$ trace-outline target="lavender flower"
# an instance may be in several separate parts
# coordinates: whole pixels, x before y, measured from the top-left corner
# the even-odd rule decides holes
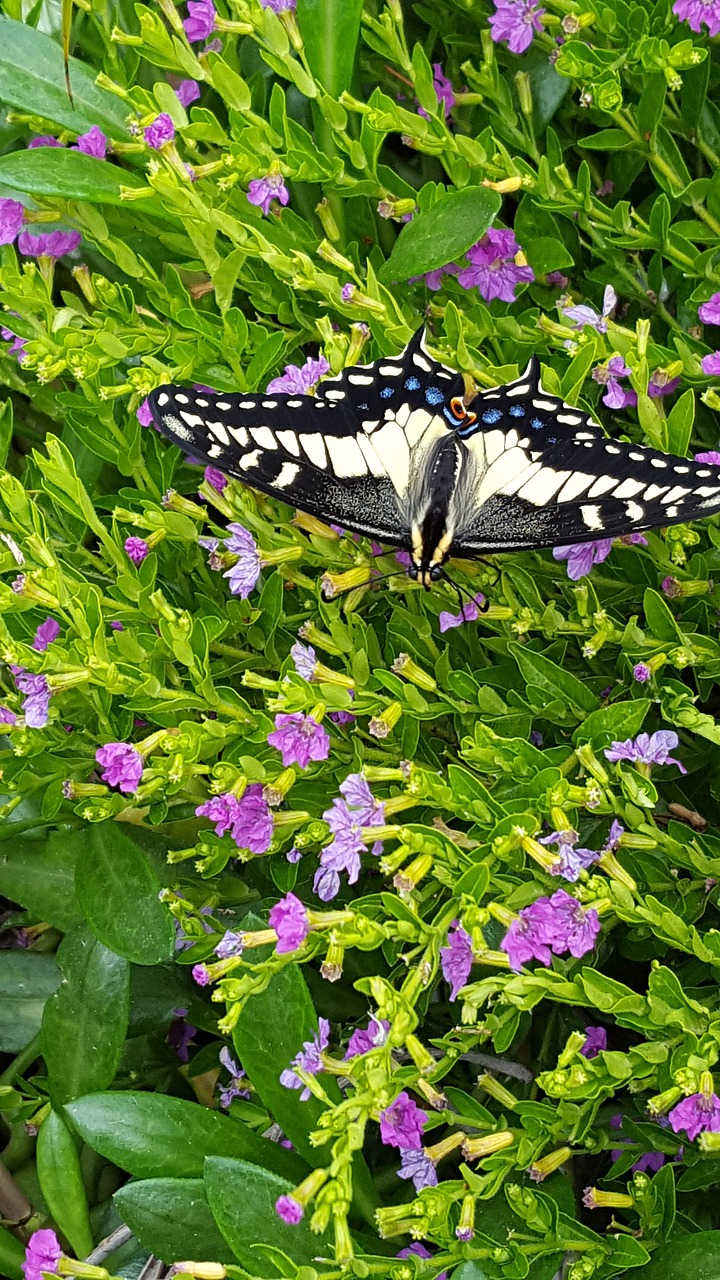
[[[41,674],[32,674],[13,664],[10,668],[13,675],[16,687],[25,696],[21,706],[28,727],[35,728],[42,728],[47,724],[49,717],[49,704],[51,693],[45,676]]]
[[[527,265],[517,266],[513,260],[520,249],[512,231],[491,228],[482,239],[467,252],[466,256],[471,266],[458,272],[458,281],[463,288],[477,287],[482,297],[487,301],[497,299],[509,303],[515,301],[515,289],[519,283],[534,281],[534,271]]]
[[[17,722],[17,716],[7,707],[0,705],[0,729],[13,728]]]
[[[380,1020],[372,1016],[366,1028],[358,1028],[352,1033],[344,1056],[345,1060],[352,1058],[371,1051],[371,1050],[385,1045],[390,1028],[390,1024],[386,1019]]]
[[[701,362],[701,366],[704,373],[708,376],[720,376],[720,350],[703,356]]]
[[[162,112],[144,130],[144,137],[146,142],[152,149],[161,150],[163,146],[173,141],[175,134],[175,128],[171,117],[168,113]]]
[[[709,300],[699,306],[698,311],[698,316],[703,323],[716,325],[720,325],[720,292],[715,292]]]
[[[542,30],[542,16],[546,10],[537,7],[532,0],[494,0],[496,12],[488,18],[492,31],[492,39],[496,42],[507,42],[510,51],[517,54],[523,53],[531,44],[535,33]]]
[[[276,1200],[275,1207],[275,1211],[282,1221],[289,1225],[294,1226],[299,1224],[304,1215],[304,1209],[302,1205],[290,1195],[284,1194]]]
[[[270,382],[267,387],[267,393],[281,393],[293,395],[309,394],[313,390],[320,378],[330,371],[330,365],[322,354],[316,359],[309,357],[303,366],[287,365],[284,374]]]
[[[62,1256],[62,1250],[55,1232],[51,1229],[45,1228],[34,1232],[30,1238],[26,1247],[25,1258],[21,1266],[26,1280],[42,1280],[43,1273],[57,1273],[59,1262]]]
[[[22,364],[26,351],[27,340],[16,336],[13,331],[3,325],[0,329],[0,335],[4,341],[10,341],[12,344],[6,353],[8,355],[15,355],[19,364]],[[17,562],[22,564],[22,560]],[[4,535],[5,538],[10,535]]]
[[[290,651],[290,655],[292,659],[297,673],[302,678],[309,682],[313,680],[317,664],[317,658],[316,653],[312,646],[307,646],[297,641],[293,645]]]
[[[571,883],[577,881],[582,871],[590,867],[601,856],[599,852],[584,848],[575,848],[580,835],[572,830],[552,832],[549,836],[541,838],[540,843],[545,845],[557,842],[557,853],[558,861],[551,867],[551,874],[560,875]]]
[[[309,932],[310,926],[305,905],[291,892],[272,907],[269,913],[269,925],[277,932],[276,952],[282,954],[297,950],[303,943]]]
[[[168,1030],[167,1043],[175,1052],[179,1061],[184,1064],[190,1060],[189,1047],[197,1031],[196,1027],[186,1021],[188,1008],[178,1008],[174,1010],[175,1017]]]
[[[210,983],[210,975],[205,964],[201,963],[192,967],[191,974],[193,979],[198,986],[205,987]]]
[[[231,931],[226,931],[221,940],[214,948],[214,953],[218,959],[225,959],[242,954],[244,941],[243,934]]]
[[[633,678],[640,683],[645,683],[651,678],[652,674],[651,668],[644,663],[640,662],[633,667]]]
[[[464,623],[477,621],[481,612],[481,607],[485,602],[485,596],[479,591],[473,599],[462,605],[461,610],[458,614],[453,614],[448,611],[441,611],[438,618],[440,632],[443,633],[450,629],[460,626]]]
[[[631,388],[625,389],[618,379],[627,377],[631,374],[631,370],[625,363],[621,355],[615,355],[606,364],[594,368],[592,375],[593,379],[601,385],[605,386],[606,390],[602,400],[605,405],[614,409],[623,409],[629,407],[634,407],[637,403],[637,393]]]
[[[149,552],[149,548],[147,542],[143,539],[137,536],[129,536],[124,543],[124,548],[126,553],[130,559],[135,565],[139,565],[145,559]]]
[[[673,7],[673,12],[681,21],[687,21],[691,29],[697,33],[701,33],[703,24],[707,26],[709,37],[717,36],[720,32],[720,3],[716,0],[675,0]]]
[[[715,1132],[720,1131],[720,1098],[713,1092],[708,1095],[701,1093],[696,1093],[686,1098],[675,1106],[667,1115],[673,1132],[677,1133],[683,1130],[687,1133],[689,1140],[694,1141],[700,1132],[706,1131]]]
[[[201,92],[199,84],[195,81],[191,79],[185,79],[179,84],[175,90],[176,95],[181,105],[186,108],[201,97]]]
[[[572,580],[576,580],[590,573],[593,566],[603,562],[607,557],[612,549],[613,539],[602,539],[566,546],[554,547],[553,552],[553,558],[558,561],[567,560],[567,576]]]
[[[697,462],[720,466],[720,451],[710,450],[694,454],[694,460]]]
[[[604,1027],[596,1026],[589,1026],[585,1028],[585,1041],[580,1051],[581,1055],[589,1059],[596,1057],[601,1052],[607,1050],[607,1033]]]
[[[587,304],[580,305],[563,308],[563,314],[568,318],[574,321],[576,328],[593,327],[600,333],[606,333],[608,328],[608,318],[614,310],[617,304],[617,295],[612,285],[606,285],[604,292],[602,310],[601,315]]]
[[[271,170],[263,178],[252,180],[248,185],[247,200],[252,204],[260,207],[264,216],[269,214],[270,206],[273,200],[277,200],[285,207],[289,202],[290,197],[281,174]]]
[[[20,232],[17,243],[20,253],[26,256],[41,256],[58,259],[76,250],[81,241],[80,231],[56,231],[34,235],[27,231]]]
[[[232,536],[223,540],[227,550],[238,557],[236,562],[223,576],[228,578],[231,593],[239,595],[243,599],[247,598],[257,583],[262,567],[257,545],[251,533],[240,524],[234,522],[227,527]]]
[[[102,769],[101,779],[110,786],[116,787],[123,793],[135,793],[141,781],[144,765],[143,757],[133,745],[120,742],[106,744],[96,751],[95,759]]]
[[[340,786],[342,799],[334,799],[331,808],[322,813],[335,839],[320,852],[320,866],[315,876],[313,888],[323,902],[327,902],[339,892],[341,871],[347,872],[349,885],[357,882],[361,868],[361,853],[368,851],[361,834],[364,827],[384,825],[385,817],[383,804],[376,802],[366,781],[360,774],[350,774]],[[383,846],[379,841],[374,844],[372,851],[375,856],[379,856]]]
[[[560,955],[568,950],[576,959],[593,949],[600,927],[599,917],[594,909],[584,910],[576,899],[561,889],[550,897],[541,897],[529,906],[521,910],[518,917],[511,925],[501,944],[508,955],[511,967],[517,970],[530,959],[536,959],[546,966],[550,964],[552,954]]]
[[[356,286],[350,282],[346,282],[341,289],[341,298],[343,302],[351,302],[356,290]]]
[[[467,982],[473,962],[472,942],[470,936],[458,921],[454,921],[448,934],[448,946],[440,949],[442,974],[451,987],[450,1002],[455,1001],[459,991]]]
[[[45,652],[51,643],[55,641],[59,635],[61,629],[59,623],[51,617],[47,617],[45,621],[38,626],[31,647],[38,652]]]
[[[262,7],[270,9],[277,14],[284,12],[295,12],[297,0],[260,0]]]
[[[268,735],[267,742],[281,751],[283,767],[297,764],[301,769],[305,769],[311,761],[321,761],[328,758],[330,747],[330,737],[323,725],[318,723],[312,716],[299,713],[278,713],[275,718],[275,730]]]
[[[108,140],[98,125],[94,125],[88,132],[77,137],[77,145],[71,148],[73,150],[78,150],[94,158],[105,159],[108,147]]]
[[[299,1067],[309,1074],[316,1075],[323,1069],[321,1054],[328,1047],[330,1026],[329,1021],[321,1017],[318,1021],[318,1030],[310,1041],[304,1042],[301,1050],[292,1061],[290,1068],[284,1070],[280,1076],[280,1081],[286,1088],[301,1089],[300,1101],[305,1101],[310,1098],[311,1092],[291,1067]]]
[[[380,1112],[380,1134],[383,1144],[405,1150],[421,1151],[423,1127],[428,1118],[427,1113],[423,1112],[406,1091],[402,1091],[391,1105]]]
[[[183,26],[189,43],[197,43],[208,39],[215,27],[216,15],[215,7],[211,0],[189,0],[188,7],[189,17],[183,21]]]
[[[398,1178],[405,1180],[412,1180],[415,1191],[419,1192],[426,1187],[433,1187],[439,1184],[435,1165],[422,1146],[419,1150],[412,1150],[402,1149],[401,1154],[401,1166],[398,1172]]]
[[[438,103],[442,107],[446,120],[457,101],[451,81],[443,72],[442,64],[438,62],[433,64],[433,84]],[[420,106],[417,113],[426,119],[430,118],[428,113]]]
[[[204,479],[217,493],[222,493],[227,486],[229,482],[228,478],[221,472],[217,469],[211,466],[207,466],[204,471]]]
[[[453,263],[442,266],[426,273],[424,278],[426,287],[432,291],[438,291],[442,286],[443,277],[446,275],[458,275],[459,268]]]
[[[566,288],[570,279],[558,270],[547,272],[546,279],[546,284],[555,287]]]
[[[672,757],[669,752],[678,746],[678,736],[673,730],[659,730],[651,735],[640,733],[635,740],[614,741],[610,748],[604,750],[605,757],[614,763],[621,760],[648,765],[658,765],[675,764],[684,775],[687,771],[681,762]]]
[[[226,793],[213,797],[195,810],[197,816],[208,816],[215,826],[216,834],[221,837],[229,832],[238,847],[257,855],[267,853],[272,840],[273,828],[272,815],[263,794],[261,783],[250,783],[239,800],[233,793]]]
[[[0,199],[0,245],[13,243],[19,235],[22,228],[24,217],[24,207],[20,202],[10,199]]]
[[[137,408],[136,413],[137,420],[142,427],[148,427],[153,425],[153,420],[152,413],[147,396]]]
[[[40,147],[63,147],[64,144],[51,135],[40,135],[31,140],[28,144],[28,149],[34,149]]]
[[[230,1075],[230,1081],[221,1088],[219,1096],[220,1106],[225,1109],[229,1108],[232,1101],[236,1098],[248,1098],[250,1095],[248,1090],[240,1085],[246,1074],[243,1069],[236,1064],[227,1047],[222,1047],[219,1056],[220,1063]]]

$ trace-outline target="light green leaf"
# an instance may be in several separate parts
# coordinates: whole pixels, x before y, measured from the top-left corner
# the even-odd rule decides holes
[[[443,195],[427,212],[417,214],[402,230],[387,261],[378,272],[378,278],[384,283],[406,280],[457,260],[486,233],[500,210],[501,198],[497,193],[484,187],[469,187]]]

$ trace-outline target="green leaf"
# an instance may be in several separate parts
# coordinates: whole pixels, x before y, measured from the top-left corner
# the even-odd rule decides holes
[[[695,398],[693,388],[688,388],[678,399],[673,406],[668,416],[667,425],[667,446],[669,451],[681,457],[687,456],[695,417]]]
[[[602,151],[612,151],[626,149],[634,145],[633,140],[623,129],[608,128],[591,133],[578,140],[578,148]]]
[[[80,905],[87,922],[97,937],[117,954],[135,963],[149,965],[160,963],[173,955],[175,932],[172,916],[166,906],[158,900],[161,886],[150,866],[147,857],[116,823],[109,821],[88,826],[81,843],[76,875],[76,888]]]
[[[115,205],[124,204],[120,193],[121,187],[139,188],[147,185],[133,173],[79,151],[43,147],[9,153],[0,157],[0,182],[18,191],[37,196]],[[149,199],[143,202],[143,209],[154,215],[163,212],[159,202]]]
[[[530,265],[538,276],[545,275],[549,272],[573,265],[575,260],[562,241],[549,237],[538,237],[525,242],[524,247]]]
[[[39,1032],[46,1002],[58,988],[61,978],[60,972],[53,956],[44,954],[19,951],[0,951],[0,1049],[4,1052],[17,1052],[25,1047]]]
[[[228,1264],[235,1261],[234,1255],[218,1229],[210,1209],[202,1180],[161,1178],[127,1184],[115,1193],[113,1200],[122,1218],[144,1248],[168,1264],[189,1259],[200,1259]]]
[[[295,1185],[271,1173],[242,1161],[211,1157],[206,1161],[204,1179],[209,1204],[216,1222],[241,1265],[256,1276],[273,1277],[276,1269],[256,1245],[270,1245],[286,1252],[297,1265],[309,1264],[320,1254],[327,1254],[330,1241],[311,1232],[306,1220],[295,1226],[288,1226],[277,1216],[274,1205],[279,1196],[291,1192]]]
[[[638,698],[631,701],[616,703],[596,710],[586,717],[573,736],[573,744],[588,742],[598,749],[609,746],[612,741],[635,737],[640,730],[651,705],[650,700]]]
[[[76,1144],[61,1116],[53,1109],[42,1123],[38,1136],[37,1151],[37,1169],[40,1186],[53,1218],[79,1258],[85,1257],[93,1249],[93,1236],[90,1224],[88,1203]]]
[[[42,1048],[48,1072],[50,1093],[55,1106],[85,1094],[105,1089],[114,1078],[127,1028],[129,1008],[129,967],[126,961],[109,950],[82,927],[64,937],[56,955],[65,980],[46,1005],[42,1022]]]
[[[665,643],[684,644],[684,637],[667,603],[659,593],[651,588],[647,588],[643,597],[643,608],[646,624],[654,639]]]
[[[362,0],[297,0],[297,19],[303,39],[305,52],[311,72],[333,98],[338,98],[342,92],[350,88],[354,69],[363,4]]]
[[[569,671],[565,671],[550,659],[535,651],[515,643],[510,643],[507,648],[515,659],[526,682],[534,684],[554,697],[559,697],[581,711],[588,713],[594,711],[597,706],[597,699],[587,685]]]
[[[307,1167],[296,1154],[260,1136],[243,1123],[187,1100],[148,1093],[130,1091],[92,1094],[67,1105],[66,1112],[83,1140],[100,1154],[137,1178],[164,1177],[196,1178],[202,1175],[205,1156],[232,1157],[260,1165],[289,1178],[300,1180],[307,1172]]]
[[[420,275],[458,259],[486,233],[500,210],[501,198],[497,193],[484,187],[469,187],[443,195],[426,213],[419,213],[402,230],[387,261],[379,270],[378,277],[384,284]]]
[[[25,1257],[25,1249],[18,1239],[4,1226],[0,1226],[0,1273],[10,1280],[23,1280],[22,1264]]]
[[[12,400],[8,399],[0,404],[0,468],[6,466],[9,449],[12,441],[13,433],[13,409]]]
[[[69,66],[73,103],[69,100],[65,84],[62,52],[59,44],[49,36],[25,23],[2,17],[0,21],[0,100],[5,104],[35,117],[43,117],[78,134],[89,131],[95,123],[112,139],[127,139],[127,107],[120,98],[98,87],[95,83],[96,73],[89,65],[70,57]]]
[[[0,893],[64,932],[68,932],[83,920],[75,893],[75,867],[77,847],[77,832],[55,831],[45,841],[21,839],[7,840],[0,843]]]

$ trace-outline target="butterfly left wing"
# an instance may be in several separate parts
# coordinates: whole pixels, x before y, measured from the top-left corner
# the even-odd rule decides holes
[[[467,450],[468,472],[474,479],[463,486],[463,503],[458,504],[452,550],[458,556],[547,547],[621,536],[705,516],[720,509],[720,469],[639,446],[615,442],[586,414],[543,390],[536,361],[532,361],[521,378],[482,394],[472,404],[478,423],[457,433]]]

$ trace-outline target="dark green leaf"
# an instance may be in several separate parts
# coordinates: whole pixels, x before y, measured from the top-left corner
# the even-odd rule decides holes
[[[279,1196],[291,1192],[294,1184],[246,1162],[213,1157],[206,1161],[204,1178],[208,1200],[215,1220],[239,1262],[254,1275],[272,1277],[276,1270],[256,1245],[270,1245],[285,1251],[297,1265],[309,1264],[318,1254],[327,1254],[328,1241],[312,1233],[305,1220],[297,1226],[288,1226],[277,1216],[274,1205]]]
[[[114,1202],[124,1222],[128,1225],[143,1247],[167,1263],[191,1259],[230,1263],[235,1261],[234,1255],[217,1227],[208,1204],[202,1180],[161,1178],[127,1184],[114,1194]]]
[[[589,742],[596,748],[608,747],[612,741],[635,737],[640,730],[651,704],[648,699],[636,699],[626,702],[619,702],[595,711],[585,718],[573,735],[573,743]]]
[[[37,1151],[37,1170],[41,1188],[51,1213],[60,1230],[67,1238],[78,1257],[85,1257],[93,1249],[93,1236],[91,1231],[87,1198],[76,1143],[60,1115],[53,1109],[42,1123],[38,1136]]]
[[[5,467],[13,433],[13,410],[12,401],[9,399],[0,404],[0,467]]]
[[[486,187],[469,187],[443,196],[426,213],[419,213],[402,230],[387,261],[378,272],[379,279],[387,283],[417,276],[458,259],[488,231],[501,207],[501,197]]]
[[[652,1260],[642,1274],[644,1280],[716,1280],[720,1272],[720,1230],[708,1230],[692,1235],[686,1235],[668,1244],[662,1245],[653,1253]]]
[[[539,687],[553,696],[561,698],[576,708],[587,713],[594,711],[597,706],[597,699],[587,685],[570,672],[560,667],[550,659],[539,653],[526,647],[511,642],[507,647],[515,659],[525,680]]]
[[[25,1257],[25,1249],[18,1239],[4,1226],[0,1226],[0,1273],[10,1280],[23,1280],[22,1264]]]
[[[115,205],[122,204],[121,187],[139,188],[147,185],[134,174],[105,161],[78,151],[41,147],[0,156],[0,182],[19,191],[31,195]],[[149,200],[142,203],[148,212],[157,213],[160,206]]]
[[[360,23],[363,5],[361,0],[298,0],[297,17],[309,66],[313,74],[332,97],[336,98],[351,85],[360,30]]]
[[[161,887],[145,855],[117,824],[111,821],[90,825],[81,841],[76,878],[78,899],[86,920],[98,938],[119,955],[137,964],[156,964],[171,957],[174,949],[175,929],[169,910],[158,898]]]
[[[20,951],[0,951],[0,1050],[7,1052],[17,1052],[30,1042],[40,1029],[46,1002],[58,988],[61,978],[60,972],[53,956]]]
[[[0,892],[12,901],[17,902],[39,918],[66,932],[81,922],[82,916],[75,894],[75,865],[77,853],[77,832],[52,832],[47,841],[20,839],[3,841],[0,845]]]

